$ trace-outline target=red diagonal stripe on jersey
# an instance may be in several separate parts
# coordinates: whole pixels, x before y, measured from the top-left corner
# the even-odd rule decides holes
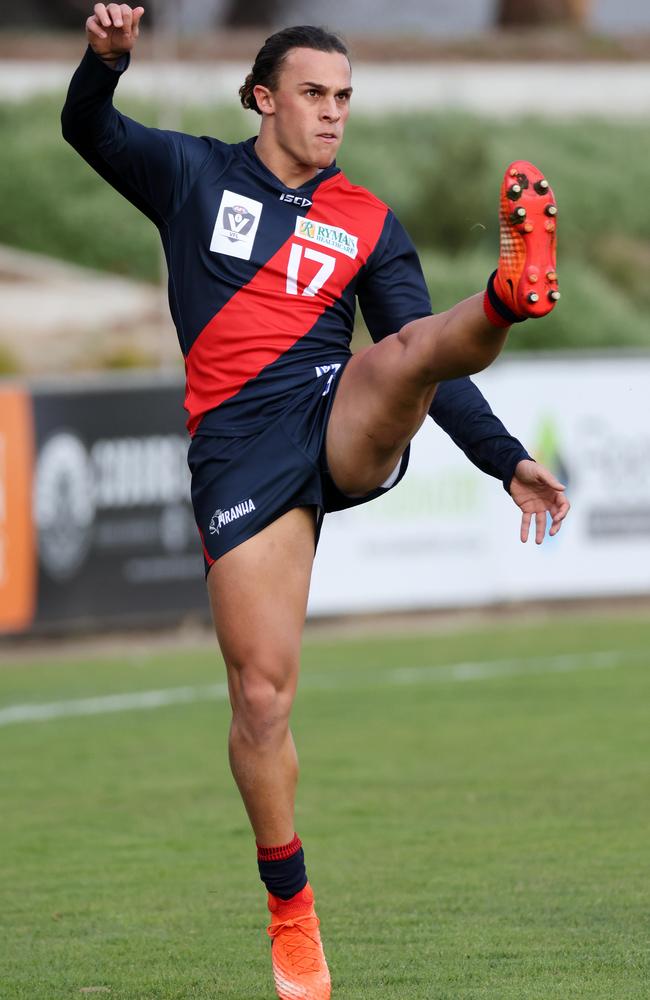
[[[379,239],[387,213],[387,207],[364,189],[355,187],[340,173],[318,187],[306,218],[341,229],[358,238],[358,252],[354,259],[342,253],[293,235],[255,275],[207,324],[196,339],[186,359],[186,390],[185,407],[189,414],[188,429],[193,434],[204,414],[238,393],[244,385],[288,350],[313,327],[326,308],[336,302],[360,268],[364,265]],[[321,261],[308,258],[307,248],[335,259],[335,269],[315,295],[306,296],[301,294],[321,269]],[[299,268],[296,295],[287,292],[287,278],[291,249],[296,243],[303,247]]]

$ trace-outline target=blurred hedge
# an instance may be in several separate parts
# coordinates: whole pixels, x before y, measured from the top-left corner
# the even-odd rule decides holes
[[[561,230],[561,307],[543,324],[525,324],[512,339],[512,348],[567,348],[650,345],[647,310],[650,305],[650,212],[647,208],[650,132],[641,125],[594,122],[492,121],[452,114],[352,119],[339,162],[352,181],[366,185],[393,207],[419,246],[435,309],[441,309],[482,287],[494,264],[497,245],[497,193],[504,165],[514,158],[532,159],[549,175],[559,199]],[[0,190],[2,194],[0,242],[146,280],[158,280],[160,259],[156,234],[151,224],[99,179],[59,136],[60,101],[49,98],[18,105],[0,105]],[[182,127],[191,132],[213,134],[234,142],[257,130],[257,118],[232,108],[184,112]],[[123,109],[143,121],[156,122],[151,108],[127,104]]]

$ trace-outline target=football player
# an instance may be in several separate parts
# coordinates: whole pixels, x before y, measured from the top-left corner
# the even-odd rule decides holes
[[[298,762],[288,722],[298,679],[300,646],[313,559],[324,513],[372,500],[394,487],[406,470],[410,441],[429,413],[479,467],[502,480],[521,510],[523,540],[534,517],[536,540],[541,542],[549,513],[555,535],[569,508],[562,485],[510,436],[467,376],[488,366],[501,351],[510,325],[548,314],[559,297],[555,260],[556,204],[549,182],[533,165],[520,161],[508,166],[500,193],[501,256],[485,290],[434,316],[415,247],[389,207],[371,193],[349,181],[335,163],[350,111],[352,80],[347,48],[338,36],[310,26],[282,29],[265,41],[240,92],[242,104],[260,117],[259,135],[237,144],[145,127],[115,110],[112,95],[131,58],[144,8],[98,3],[85,25],[89,47],[72,80],[62,117],[64,135],[94,169],[158,226],[168,263],[170,304],[185,362],[192,498],[206,564],[207,582],[217,635],[226,664],[233,713],[229,745],[231,766],[256,838],[260,875],[268,891],[273,970],[278,995],[286,1000],[328,1000],[331,988],[301,842],[293,825]],[[351,355],[350,344],[357,300],[375,344]]]

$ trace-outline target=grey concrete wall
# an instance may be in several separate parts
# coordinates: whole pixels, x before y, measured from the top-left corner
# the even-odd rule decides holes
[[[606,33],[619,34],[632,33],[638,30],[650,32],[650,0],[594,0],[594,9],[591,21],[592,28]]]
[[[328,0],[327,4],[319,0],[285,0],[281,23],[307,23],[324,24],[345,32],[373,34],[396,32],[403,34],[425,34],[429,36],[456,37],[478,33],[493,25],[497,0],[379,0]],[[593,8],[589,25],[592,30],[615,34],[642,31],[650,32],[650,0],[593,0]]]
[[[495,0],[423,0],[352,0],[330,0],[326,3],[316,0],[288,0],[284,5],[283,23],[300,23],[323,24],[333,29],[356,34],[379,34],[395,32],[402,34],[452,37],[478,33],[491,25],[494,16]]]

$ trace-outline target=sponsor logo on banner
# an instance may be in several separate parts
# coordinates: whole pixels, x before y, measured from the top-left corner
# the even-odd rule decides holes
[[[210,533],[219,535],[221,528],[256,510],[256,508],[252,499],[247,499],[226,510],[217,509],[214,513],[210,522],[209,527]]]
[[[211,251],[243,259],[250,260],[253,246],[263,208],[263,203],[228,190],[224,190],[218,211],[210,246]]]
[[[587,498],[582,499],[582,512],[585,518],[587,536],[595,540],[638,539],[650,537],[650,503],[648,499],[648,487],[650,477],[643,472],[648,467],[647,458],[650,453],[650,437],[637,429],[628,437],[607,420],[600,418],[587,421],[581,428],[581,468],[577,477],[579,486],[586,488]],[[574,472],[567,460],[562,436],[560,419],[547,414],[540,421],[534,453],[537,460],[546,466],[568,487],[576,486]],[[560,538],[565,539],[568,532],[564,532]]]
[[[72,576],[84,560],[91,543],[95,508],[92,477],[86,447],[75,434],[64,432],[52,436],[40,451],[36,473],[35,509],[39,533],[39,553],[44,567],[53,579],[64,580]]]
[[[181,537],[187,538],[187,524],[182,522],[177,506],[186,499],[188,491],[188,473],[185,461],[186,445],[181,435],[154,435],[146,437],[108,438],[96,440],[89,450],[77,435],[67,430],[54,433],[41,448],[36,467],[35,512],[39,535],[39,552],[42,565],[51,578],[62,581],[71,578],[85,561],[93,543],[108,546],[108,528],[105,524],[98,535],[97,511],[125,511],[158,506],[164,506],[160,527],[161,542],[167,550],[181,549]]]
[[[650,433],[635,416],[628,427],[617,425],[610,414],[597,415],[583,429],[581,458],[582,470],[581,484],[588,490],[588,500],[582,504],[586,515],[588,536],[598,542],[625,542],[634,545],[650,541]],[[643,411],[639,402],[639,414]]]
[[[348,233],[343,229],[323,223],[304,217],[297,216],[294,235],[324,247],[338,251],[353,259],[357,258],[358,248],[358,237]]]
[[[572,478],[565,458],[560,429],[558,422],[554,417],[548,415],[543,418],[537,433],[537,441],[534,452],[537,461],[549,468],[558,479],[566,486],[571,485]]]

